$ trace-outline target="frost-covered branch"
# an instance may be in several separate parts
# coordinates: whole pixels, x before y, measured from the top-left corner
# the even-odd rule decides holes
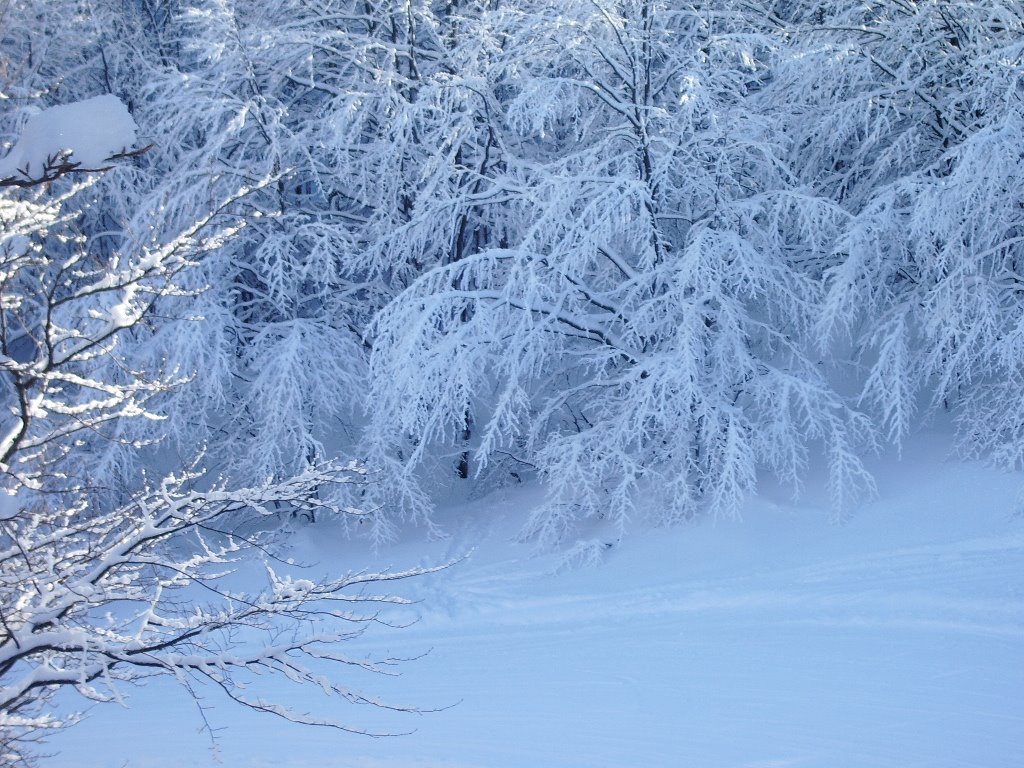
[[[265,566],[263,590],[241,591],[225,586],[223,575],[249,561],[265,534],[247,538],[231,532],[240,515],[275,516],[282,507],[302,512],[322,508],[318,489],[362,476],[356,468],[326,468],[256,487],[229,490],[217,485],[201,491],[202,477],[194,472],[168,477],[138,493],[131,503],[98,515],[87,507],[19,509],[0,522],[0,603],[3,607],[4,631],[0,641],[0,728],[32,733],[52,718],[46,704],[59,689],[69,687],[95,702],[120,699],[122,687],[157,673],[181,679],[198,676],[210,679],[235,698],[254,704],[243,691],[252,675],[280,674],[299,684],[309,683],[352,701],[375,701],[336,681],[329,668],[338,664],[373,672],[387,672],[394,660],[375,662],[350,658],[337,651],[338,644],[359,634],[366,623],[396,620],[386,610],[409,602],[377,589],[431,570],[349,574],[317,581],[282,562]],[[259,706],[296,721],[351,728],[342,721],[310,717],[297,710],[264,702]]]
[[[189,685],[204,678],[240,704],[298,722],[367,732],[339,717],[316,714],[259,696],[251,678],[273,674],[351,702],[390,706],[350,686],[338,672],[389,673],[397,660],[350,658],[339,647],[370,624],[399,625],[409,619],[396,611],[409,602],[388,592],[388,586],[431,569],[314,577],[272,555],[280,516],[363,516],[345,503],[346,486],[365,483],[366,471],[355,463],[331,463],[305,453],[296,472],[284,460],[246,486],[204,471],[210,459],[201,452],[184,467],[167,469],[167,459],[145,461],[149,468],[107,472],[93,460],[113,442],[140,456],[163,440],[161,411],[172,392],[194,385],[197,372],[164,355],[142,354],[146,342],[173,318],[167,314],[204,294],[196,275],[241,232],[240,210],[278,179],[273,177],[211,199],[203,209],[169,234],[152,227],[145,238],[115,237],[118,247],[105,249],[83,223],[98,204],[90,194],[99,177],[80,184],[12,184],[0,194],[0,401],[4,409],[0,446],[0,765],[32,763],[34,746],[50,731],[76,723],[72,699],[56,697],[66,689],[94,702],[122,701],[126,687],[159,674]],[[25,164],[23,178],[43,182],[56,166]],[[68,157],[87,161],[88,147],[69,136]],[[48,137],[31,137],[31,121],[23,144],[30,149]],[[242,571],[251,587],[238,588],[233,572]],[[52,121],[34,126],[43,134]]]

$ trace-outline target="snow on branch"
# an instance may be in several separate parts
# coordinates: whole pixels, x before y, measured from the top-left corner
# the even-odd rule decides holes
[[[312,511],[322,506],[317,489],[359,478],[357,469],[327,466],[279,482],[231,490],[215,484],[202,491],[202,474],[191,470],[152,484],[127,504],[98,515],[87,507],[27,508],[0,523],[0,600],[4,632],[0,638],[0,729],[31,734],[49,722],[48,701],[59,688],[72,688],[91,701],[118,700],[122,686],[155,674],[209,679],[235,701],[294,721],[360,731],[339,720],[314,716],[243,693],[253,676],[279,674],[298,684],[311,684],[344,699],[406,711],[412,708],[385,705],[330,676],[331,666],[387,674],[397,661],[348,658],[337,645],[360,634],[366,625],[399,621],[387,611],[410,602],[375,588],[438,569],[350,573],[327,579],[311,579],[283,560],[265,567],[263,589],[243,592],[226,586],[223,576],[252,555],[266,556],[267,534],[240,535],[232,530],[231,522],[240,511],[268,517],[283,507]]]
[[[266,178],[206,200],[204,208],[160,236],[116,239],[120,246],[104,253],[79,227],[93,180],[58,191],[44,183],[66,173],[96,169],[135,140],[135,128],[120,102],[101,99],[39,115],[9,159],[20,175],[0,195],[0,588],[0,765],[31,765],[47,732],[74,724],[78,716],[56,717],[53,699],[60,690],[72,690],[90,702],[122,701],[125,687],[160,674],[190,686],[197,678],[209,681],[235,702],[297,722],[367,732],[337,717],[312,714],[245,691],[259,675],[279,676],[351,702],[391,706],[361,692],[338,672],[389,674],[398,660],[349,658],[340,646],[372,624],[400,627],[410,615],[394,613],[409,603],[385,587],[432,569],[313,577],[273,554],[279,516],[363,515],[340,502],[342,486],[365,482],[366,471],[358,464],[309,459],[299,471],[278,468],[247,484],[215,479],[200,468],[210,463],[205,453],[123,479],[92,466],[97,444],[120,443],[136,454],[162,439],[160,429],[132,429],[135,424],[159,424],[163,415],[153,401],[188,384],[193,372],[158,359],[149,365],[131,361],[132,343],[148,336],[149,326],[165,323],[168,300],[200,294],[193,272],[241,231],[238,203],[271,183]],[[242,519],[254,522],[246,534],[236,531]],[[237,570],[244,571],[250,587],[240,588]]]
[[[115,96],[106,94],[81,101],[47,108],[29,118],[18,141],[5,157],[0,160],[0,186],[30,187],[46,183],[67,174],[77,172],[95,172],[108,170],[114,161],[143,154],[149,147],[136,147],[138,127],[123,103]]]

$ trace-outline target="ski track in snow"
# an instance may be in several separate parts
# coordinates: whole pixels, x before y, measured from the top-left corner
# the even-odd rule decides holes
[[[522,555],[501,561],[470,555],[467,562],[452,569],[440,594],[433,594],[435,611],[429,610],[417,632],[449,631],[451,621],[459,623],[459,633],[592,623],[599,621],[676,620],[679,615],[690,615],[689,620],[730,617],[740,623],[796,623],[971,632],[1021,638],[1024,634],[1024,521],[1006,518],[1006,532],[995,536],[976,536],[916,545],[888,546],[883,538],[852,547],[856,552],[823,559],[812,547],[788,564],[729,562],[711,570],[714,575],[685,578],[685,565],[633,579],[641,585],[624,590],[621,580],[605,579],[598,591],[584,575],[583,588],[575,594],[568,590],[536,597],[536,585],[553,577],[553,558],[532,559]],[[469,548],[461,539],[448,546],[446,557],[458,557]],[[437,616],[436,605],[446,605],[449,616]],[[686,531],[668,533],[685,540]],[[841,540],[845,532],[840,528],[833,533]],[[1000,500],[993,499],[995,508],[1006,507]]]
[[[1024,573],[1024,535],[1005,538],[983,538],[944,545],[884,551],[857,558],[847,558],[759,574],[684,583],[654,584],[635,589],[598,594],[562,595],[543,598],[519,597],[531,574],[501,575],[517,566],[515,561],[488,568],[487,572],[452,578],[452,591],[458,593],[464,611],[458,611],[465,632],[473,627],[548,626],[611,619],[629,620],[659,615],[742,612],[743,621],[764,622],[764,612],[771,612],[771,620],[812,621],[814,612],[841,611],[845,618],[821,618],[816,621],[886,625],[932,627],[1024,636],[1024,595],[1013,596],[1010,585]],[[969,593],[972,584],[986,585],[1001,577],[1007,579],[1007,596],[986,599]],[[953,594],[936,594],[933,590],[915,589],[920,584],[935,585],[937,581]],[[851,617],[859,610],[876,615]]]

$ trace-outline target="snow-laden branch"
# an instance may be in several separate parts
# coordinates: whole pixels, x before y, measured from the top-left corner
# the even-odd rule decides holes
[[[109,170],[115,162],[140,155],[152,147],[137,147],[137,127],[124,104],[115,96],[106,94],[81,101],[47,108],[29,118],[19,139],[5,157],[0,158],[0,187],[32,187],[44,184],[71,173],[91,173]]]
[[[398,621],[386,609],[409,604],[407,600],[374,590],[380,586],[432,571],[428,569],[375,573],[359,572],[324,580],[310,579],[284,562],[265,568],[265,589],[241,592],[222,586],[223,575],[253,555],[263,537],[247,538],[231,532],[240,514],[275,516],[280,508],[309,512],[323,507],[318,489],[360,478],[357,468],[323,468],[257,487],[231,490],[215,485],[201,492],[202,476],[192,471],[141,491],[130,504],[99,514],[86,508],[28,509],[0,523],[0,594],[4,631],[0,641],[0,727],[40,728],[48,715],[44,704],[57,688],[72,687],[88,698],[107,701],[119,695],[119,687],[153,673],[207,677],[238,699],[250,674],[279,673],[298,683],[311,683],[350,700],[372,700],[329,677],[329,663],[386,673],[393,660],[371,661],[351,659],[335,650],[338,644],[359,634],[366,623]],[[310,720],[299,712],[275,705],[274,713],[303,723]],[[318,724],[350,727],[339,721],[317,719]]]
[[[281,177],[277,173],[226,188],[210,197],[199,212],[165,231],[150,227],[143,237],[114,237],[117,247],[101,248],[80,222],[100,202],[89,197],[102,176],[64,187],[43,183],[76,170],[100,170],[93,156],[129,136],[115,98],[39,113],[9,157],[21,174],[0,193],[0,535],[0,764],[24,764],[47,731],[74,724],[76,715],[54,718],[53,699],[60,690],[73,690],[90,701],[121,701],[126,687],[160,674],[189,684],[205,678],[236,702],[295,721],[364,732],[342,718],[308,713],[247,691],[254,677],[271,674],[352,702],[390,706],[348,684],[350,673],[391,673],[398,660],[349,658],[340,647],[372,624],[399,626],[410,620],[407,600],[391,594],[388,586],[432,569],[313,577],[272,555],[280,516],[366,516],[346,503],[346,486],[366,483],[366,470],[356,463],[333,463],[302,450],[298,469],[281,460],[244,485],[203,471],[209,460],[201,451],[187,466],[111,473],[94,464],[107,444],[120,444],[136,455],[162,440],[161,425],[169,393],[188,388],[198,371],[164,354],[139,355],[137,343],[171,321],[168,311],[204,294],[203,263],[226,248],[244,229],[240,211]],[[33,159],[59,141],[59,163]],[[230,576],[241,569],[251,586],[243,591]],[[310,330],[295,322],[300,338]]]

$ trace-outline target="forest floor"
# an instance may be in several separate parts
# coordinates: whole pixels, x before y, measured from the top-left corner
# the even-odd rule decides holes
[[[625,540],[609,548],[601,565],[566,569],[555,554],[537,556],[513,537],[540,493],[533,487],[510,488],[481,499],[451,503],[438,515],[450,538],[426,543],[414,534],[373,556],[320,522],[300,529],[291,544],[301,559],[345,567],[428,564],[468,555],[451,569],[404,586],[419,598],[417,623],[405,629],[376,628],[350,646],[352,656],[383,651],[411,658],[400,677],[360,679],[361,688],[393,703],[450,708],[415,716],[338,703],[332,712],[359,726],[416,732],[382,739],[296,726],[243,710],[201,688],[217,750],[191,697],[169,682],[134,690],[126,708],[100,705],[83,724],[54,739],[48,766],[64,768],[169,768],[224,765],[232,768],[1008,768],[1024,765],[1024,518],[1021,507],[1024,477],[945,458],[946,435],[921,435],[906,445],[903,456],[874,462],[880,495],[842,524],[830,523],[821,488],[811,484],[799,502],[769,487],[734,521],[701,520],[669,529],[633,525]]]

